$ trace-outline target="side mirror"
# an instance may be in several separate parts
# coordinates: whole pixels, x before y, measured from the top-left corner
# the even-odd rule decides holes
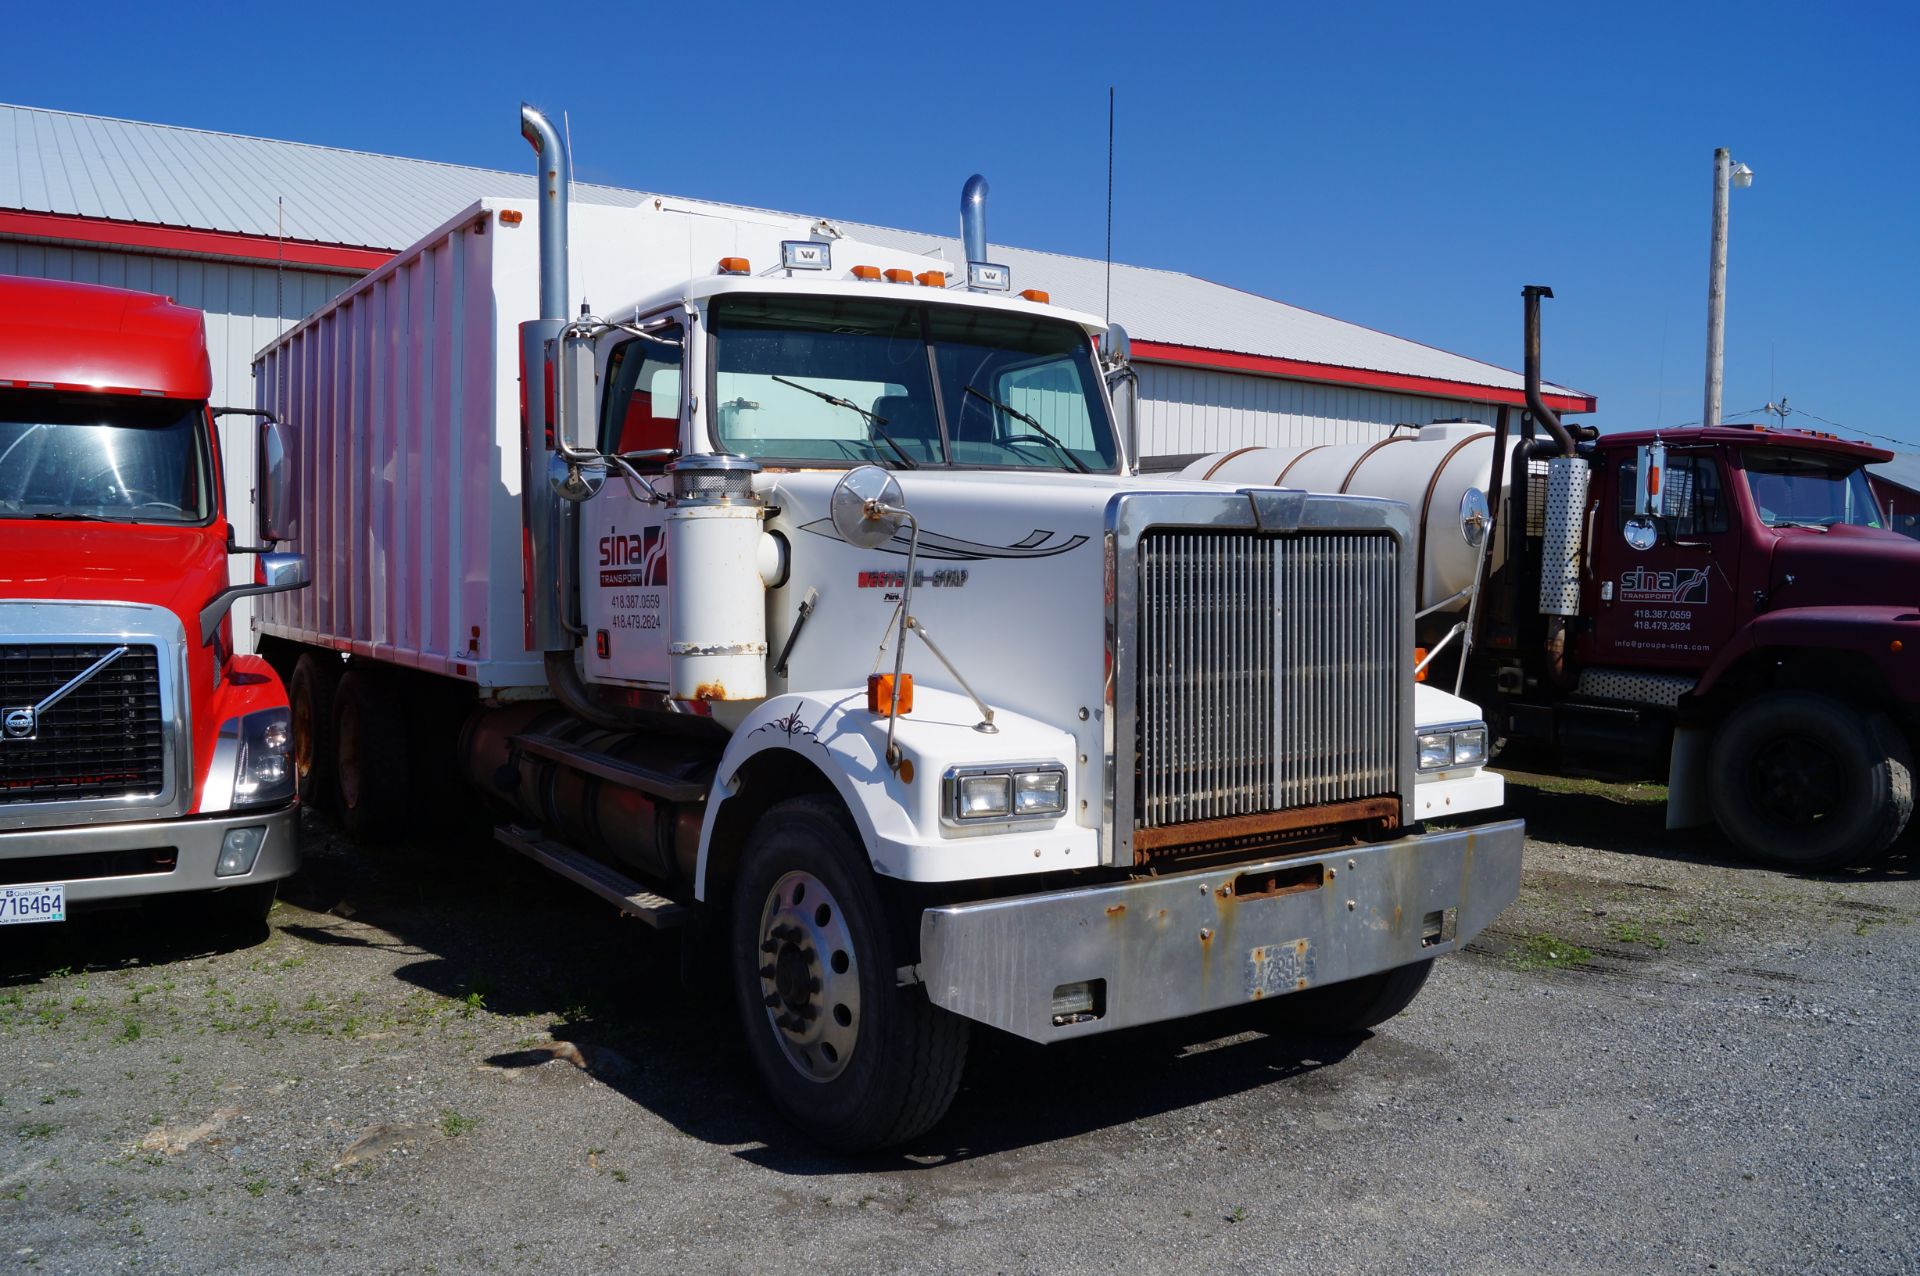
[[[558,419],[553,425],[558,451],[564,454],[598,453],[599,414],[597,410],[597,372],[594,340],[569,330],[556,344],[554,351],[558,364],[556,368],[556,410]]]
[[[294,539],[297,523],[291,460],[288,455],[280,422],[269,419],[261,422],[258,428],[256,459],[256,522],[258,539],[268,544]]]
[[[893,540],[907,520],[904,496],[898,482],[888,471],[874,465],[861,465],[849,470],[834,487],[830,500],[830,517],[832,525],[842,540],[859,548],[872,549]]]
[[[234,602],[240,598],[292,591],[308,586],[311,582],[310,562],[304,554],[267,552],[255,556],[255,580],[254,584],[229,586],[211,599],[201,610],[199,618],[203,646],[212,642],[224,617]]]

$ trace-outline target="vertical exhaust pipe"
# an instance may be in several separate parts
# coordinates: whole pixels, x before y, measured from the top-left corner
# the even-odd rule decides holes
[[[563,322],[569,318],[568,205],[570,194],[570,158],[564,140],[542,112],[523,102],[520,113],[521,133],[538,153],[537,192],[538,203],[540,319]]]
[[[1524,372],[1526,402],[1535,419],[1548,430],[1557,446],[1549,446],[1549,450],[1565,456],[1576,455],[1575,441],[1556,413],[1545,404],[1542,396],[1540,299],[1553,297],[1551,287],[1527,284],[1523,289],[1525,320]]]
[[[985,207],[989,189],[986,179],[982,175],[976,174],[968,178],[963,187],[960,204],[960,228],[966,264],[986,262]]]
[[[520,113],[520,131],[538,153],[537,178],[539,275],[538,318],[519,324],[521,388],[523,411],[522,463],[524,640],[529,650],[563,654],[570,665],[575,642],[567,627],[574,592],[569,569],[576,556],[571,550],[577,524],[572,506],[555,493],[549,478],[554,460],[559,400],[556,377],[559,340],[569,319],[568,204],[571,168],[564,139],[542,112],[523,102]]]

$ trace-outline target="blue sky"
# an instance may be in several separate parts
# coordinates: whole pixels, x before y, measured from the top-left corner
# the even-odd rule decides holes
[[[1786,394],[1795,408],[1920,447],[1920,411],[1906,382],[1920,367],[1920,76],[1920,4],[1341,5],[815,4],[502,5],[477,2],[420,9],[403,4],[28,7],[9,16],[6,101],[495,167],[526,165],[513,114],[521,97],[570,114],[578,176],[623,185],[950,233],[961,180],[976,169],[991,178],[994,241],[1098,257],[1105,241],[1106,88],[1118,93],[1116,257],[1180,270],[1508,366],[1520,364],[1520,286],[1547,283],[1546,374],[1598,395],[1604,429],[1691,423],[1701,414],[1712,148],[1724,144],[1757,175],[1731,206],[1726,405],[1729,414]]]

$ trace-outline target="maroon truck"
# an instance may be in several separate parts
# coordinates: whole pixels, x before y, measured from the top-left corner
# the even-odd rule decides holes
[[[1775,866],[1814,871],[1868,862],[1883,854],[1907,824],[1913,807],[1913,757],[1920,734],[1920,543],[1891,532],[1864,469],[1890,453],[1828,435],[1736,425],[1588,437],[1568,457],[1585,465],[1578,609],[1556,644],[1552,618],[1531,607],[1548,538],[1543,511],[1549,497],[1545,453],[1567,454],[1545,435],[1514,448],[1504,565],[1490,577],[1480,644],[1469,661],[1468,683],[1498,733],[1552,743],[1564,753],[1644,760],[1668,774],[1670,828],[1713,821],[1749,856]]]

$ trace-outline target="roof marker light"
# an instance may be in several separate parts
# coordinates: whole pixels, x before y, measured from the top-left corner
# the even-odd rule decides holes
[[[899,268],[890,268],[882,272],[887,281],[898,284],[904,284],[913,282],[914,275],[910,270]]]
[[[738,275],[744,275],[752,273],[749,260],[743,257],[722,257],[718,263],[718,272],[723,274]]]
[[[1046,304],[1050,303],[1050,294],[1046,291],[1035,289],[1027,289],[1018,294],[1024,299],[1034,303]]]
[[[931,270],[920,273],[915,277],[917,282],[922,286],[942,288],[946,287],[946,277],[945,272]]]
[[[498,215],[498,219],[501,224],[507,226],[516,226],[522,223],[524,215],[521,211],[513,209],[501,209]]]
[[[855,265],[850,270],[855,279],[866,281],[877,281],[882,277],[879,268],[869,265]]]

